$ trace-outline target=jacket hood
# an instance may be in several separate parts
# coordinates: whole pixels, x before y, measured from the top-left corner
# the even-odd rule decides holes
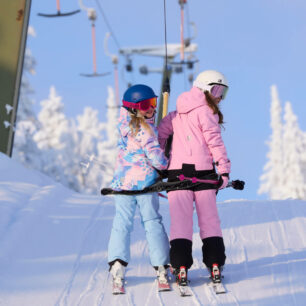
[[[126,137],[130,130],[129,124],[130,118],[128,111],[123,107],[121,107],[120,112],[120,113],[118,121],[118,125],[120,132],[121,135]]]
[[[196,87],[192,87],[190,91],[182,93],[178,98],[177,101],[176,105],[176,109],[178,113],[187,113],[198,107],[202,106],[206,104],[206,101],[204,93],[199,89]]]

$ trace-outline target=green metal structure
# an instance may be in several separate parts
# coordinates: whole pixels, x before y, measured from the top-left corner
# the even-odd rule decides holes
[[[1,0],[0,3],[0,151],[9,156],[12,156],[12,151],[14,136],[14,129],[15,125],[21,79],[24,55],[27,33],[30,12],[31,0]]]

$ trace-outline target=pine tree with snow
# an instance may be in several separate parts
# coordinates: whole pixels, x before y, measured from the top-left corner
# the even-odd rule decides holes
[[[83,167],[79,165],[78,178],[80,185],[80,191],[88,193],[92,193],[96,194],[99,193],[99,182],[101,182],[103,178],[103,173],[99,167],[95,167],[93,162],[96,158],[98,154],[97,147],[98,143],[102,141],[103,127],[102,123],[98,120],[98,111],[93,109],[90,107],[86,107],[83,114],[77,117],[77,126],[78,136],[77,155],[78,155]]]
[[[107,115],[106,113],[107,120],[104,124],[106,135],[106,139],[102,142],[98,144],[98,160],[100,161],[102,169],[104,169],[104,174],[103,181],[100,186],[105,186],[109,184],[112,180],[117,156],[118,145],[118,137],[119,137],[117,129],[118,119],[118,115],[119,109],[115,97],[113,88],[109,86],[108,88],[107,111]]]
[[[42,152],[42,172],[52,177],[66,186],[69,185],[63,170],[63,162],[65,162],[62,152],[69,147],[69,133],[70,129],[69,122],[64,113],[64,105],[61,101],[61,97],[57,95],[55,87],[51,85],[48,99],[41,101],[41,110],[38,115],[38,119],[40,126],[40,128],[33,137],[38,147]]]
[[[267,193],[271,199],[283,199],[283,179],[284,175],[283,156],[283,142],[282,135],[283,131],[282,114],[281,116],[282,111],[280,101],[278,95],[277,88],[274,84],[271,88],[271,106],[270,111],[271,117],[271,121],[270,125],[272,130],[272,134],[268,143],[269,149],[267,156],[268,160],[264,168],[264,174],[260,178],[261,183],[260,187],[258,191],[258,194]]]
[[[285,198],[306,199],[306,176],[305,167],[303,170],[304,163],[306,158],[305,143],[304,133],[299,128],[297,116],[293,112],[290,102],[286,102],[285,107],[284,122],[285,120],[284,130],[283,141],[285,149],[283,158],[284,174],[283,194],[285,195]]]
[[[35,74],[35,70],[36,62],[29,48],[27,47],[24,58],[22,78],[20,88],[20,93],[17,113],[16,128],[14,137],[13,158],[16,159],[26,166],[31,168],[40,169],[40,154],[35,142],[33,140],[33,136],[36,132],[38,128],[38,122],[33,108],[34,104],[34,99],[32,98],[34,91],[30,84],[29,76]],[[35,31],[33,27],[29,27],[28,32],[29,36],[36,36]]]
[[[83,176],[85,191],[94,194],[99,194],[101,187],[109,184],[112,179],[116,160],[117,152],[118,132],[117,134],[118,111],[118,107],[115,98],[113,89],[108,86],[108,96],[106,104],[107,109],[106,118],[106,122],[100,124],[97,118],[98,112],[89,108],[85,109],[83,116],[78,116],[78,130],[83,134],[81,143],[82,143],[80,151],[84,161]]]

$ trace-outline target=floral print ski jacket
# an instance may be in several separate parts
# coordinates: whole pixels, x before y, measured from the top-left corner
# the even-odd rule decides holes
[[[153,124],[147,121],[152,129],[152,133],[141,127],[140,128],[136,136],[131,136],[131,130],[129,126],[130,116],[127,110],[123,107],[121,107],[119,122],[117,127],[119,131],[118,150],[119,150],[117,158],[114,176],[110,187],[116,190],[140,190],[156,182],[158,175],[157,171],[154,169],[162,170],[167,169],[168,161],[164,155],[164,151],[160,147],[157,136],[157,130]]]

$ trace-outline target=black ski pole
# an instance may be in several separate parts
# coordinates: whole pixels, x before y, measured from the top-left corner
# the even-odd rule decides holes
[[[231,187],[236,190],[243,190],[245,185],[245,182],[240,180],[234,180],[230,181],[226,187],[227,188]]]

